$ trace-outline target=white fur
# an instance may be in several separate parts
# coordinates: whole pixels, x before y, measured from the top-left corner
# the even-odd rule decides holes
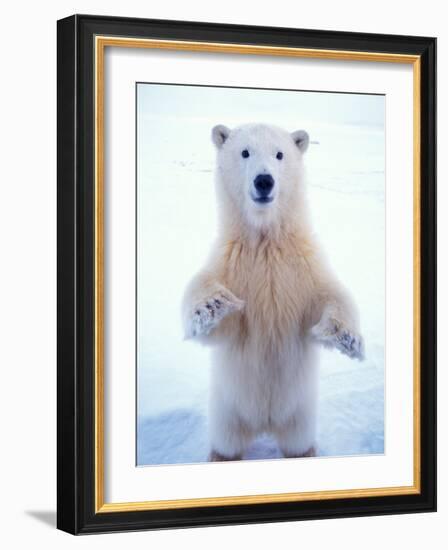
[[[186,337],[213,346],[213,363],[210,402],[210,441],[212,453],[227,459],[240,458],[254,437],[264,431],[274,434],[285,456],[302,456],[315,446],[317,390],[316,343],[335,348],[353,358],[363,358],[363,345],[356,308],[348,294],[332,273],[311,230],[305,193],[302,158],[309,144],[308,134],[302,130],[290,134],[280,128],[259,124],[249,124],[231,130],[221,125],[213,128],[212,137],[217,149],[216,186],[219,220],[219,236],[205,268],[194,277],[185,293],[182,310]],[[270,174],[274,181],[269,203],[261,204],[255,201],[258,192],[253,182],[258,174]],[[242,150],[250,152],[247,158],[242,157]],[[284,158],[276,158],[280,151]]]

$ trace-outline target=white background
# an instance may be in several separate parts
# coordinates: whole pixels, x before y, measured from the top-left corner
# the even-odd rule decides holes
[[[443,99],[448,93],[447,33],[441,3],[429,0],[423,5],[419,2],[393,3],[380,0],[366,6],[354,1],[301,4],[283,0],[262,7],[259,3],[228,0],[224,3],[166,1],[162,3],[91,1],[87,2],[32,3],[18,2],[4,10],[1,40],[2,62],[1,112],[2,144],[0,217],[2,262],[0,293],[2,342],[0,364],[4,372],[1,387],[2,448],[0,476],[1,498],[2,542],[8,549],[30,545],[49,548],[82,547],[113,548],[128,544],[134,547],[239,548],[250,544],[265,548],[284,543],[300,546],[343,548],[369,548],[401,546],[411,549],[433,544],[435,548],[441,547],[446,536],[448,478],[445,468],[439,468],[439,513],[432,514],[217,528],[74,538],[54,530],[55,491],[55,451],[56,269],[55,257],[56,245],[56,166],[56,20],[74,12],[280,26],[439,36],[439,121],[447,120],[447,109]],[[439,408],[440,435],[447,431],[448,405],[442,398]],[[439,280],[443,282],[448,277],[446,251],[443,255],[441,244]],[[448,443],[441,437],[439,443],[439,464],[448,463]],[[439,158],[439,182],[446,182],[448,178],[446,155]],[[444,151],[448,146],[446,125],[440,127],[439,150]],[[446,186],[440,184],[439,199],[442,214],[448,198]],[[447,304],[446,286],[440,285],[439,313]],[[441,216],[439,224],[441,236],[448,232],[448,217]],[[446,371],[440,368],[439,387],[444,388],[448,382]],[[446,324],[440,314],[439,336],[442,343]],[[439,349],[440,365],[445,366],[448,358],[445,350]]]
[[[279,65],[276,58],[258,58],[256,69],[248,72],[244,56],[233,59],[204,54],[199,60],[196,53],[181,54],[182,66],[176,53],[117,49],[106,54],[106,134],[111,136],[105,151],[106,180],[109,192],[106,202],[106,271],[105,297],[106,315],[105,356],[105,433],[105,502],[121,502],[203,497],[412,485],[412,347],[412,276],[403,277],[402,270],[405,265],[412,274],[412,142],[412,68],[408,65],[375,64],[286,59]],[[135,200],[133,187],[128,184],[134,179],[135,165],[132,143],[135,134],[134,115],[135,80],[167,82],[176,73],[176,82],[223,83],[263,87],[274,81],[280,88],[304,89],[323,89],[334,85],[331,75],[337,73],[341,81],[337,90],[385,93],[387,105],[385,122],[386,198],[387,332],[395,335],[386,345],[386,410],[385,426],[387,451],[384,456],[353,456],[340,459],[328,456],[325,460],[281,461],[232,462],[218,465],[161,465],[156,468],[135,468],[134,395],[134,369],[128,369],[135,362],[135,229]],[[164,299],[159,307],[153,298],[154,289],[161,295],[167,287],[174,296],[178,282],[167,274],[162,283],[145,275],[143,288],[139,286],[139,306],[147,301],[159,327],[166,318],[169,326],[177,321],[178,301],[172,312],[170,299]],[[138,199],[140,218],[146,218],[147,230],[140,233],[140,243],[147,243],[150,230],[163,227],[163,237],[156,238],[165,251],[172,246],[165,224],[172,225],[166,213],[161,220],[147,210]],[[187,235],[196,222],[182,221],[179,213],[180,226],[190,225],[184,237],[174,241],[180,250],[196,246],[199,240],[195,234]],[[205,368],[198,359],[194,369],[185,359],[187,352],[182,350],[168,361],[181,363],[183,371],[195,379],[195,370]],[[352,245],[354,249],[365,247],[356,254],[357,260],[368,271],[368,261],[373,254],[368,235],[367,241]],[[174,212],[183,208],[192,213],[207,204],[200,193],[190,207],[171,202]],[[169,273],[171,264],[164,262],[152,249],[150,267]],[[151,165],[149,189],[168,186]],[[149,329],[150,338],[160,342],[169,330]],[[170,155],[182,153],[175,138],[170,138]],[[182,270],[181,254],[175,254],[177,274]],[[157,204],[158,190],[151,192],[151,203]],[[368,359],[375,344],[367,344],[365,353]],[[341,277],[352,290],[352,279],[346,275]],[[162,381],[154,381],[160,394],[164,391]],[[171,350],[175,348],[177,337],[168,339]],[[145,257],[140,247],[138,257],[141,265]],[[167,357],[166,349],[160,348],[157,355]],[[384,264],[380,261],[379,277],[383,277]],[[344,237],[341,231],[341,241],[352,239],[351,233]],[[310,166],[309,179],[313,178],[316,170]],[[342,172],[343,161],[333,170]],[[182,173],[182,187],[189,186]],[[352,153],[344,151],[339,154],[349,158]],[[172,372],[167,378],[174,385],[174,376]],[[357,267],[347,258],[351,271]],[[337,371],[332,357],[330,370]],[[351,204],[351,208],[359,208],[360,201]],[[333,198],[333,208],[341,208]],[[370,224],[377,224],[376,213]],[[177,391],[185,391],[183,382]],[[363,228],[353,219],[353,226]],[[359,416],[366,413],[359,407]],[[171,435],[172,427],[165,430]],[[362,179],[358,174],[358,187]]]

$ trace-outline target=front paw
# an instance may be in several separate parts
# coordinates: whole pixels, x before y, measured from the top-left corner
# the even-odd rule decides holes
[[[186,324],[185,338],[190,338],[203,335],[207,335],[226,317],[230,314],[242,310],[244,306],[244,302],[236,297],[227,289],[223,289],[206,298],[194,307]]]
[[[344,323],[332,318],[329,318],[321,321],[311,329],[312,336],[326,347],[338,349],[341,353],[345,354],[351,358],[356,358],[360,360],[364,360],[364,342],[362,336],[355,331],[347,327]]]

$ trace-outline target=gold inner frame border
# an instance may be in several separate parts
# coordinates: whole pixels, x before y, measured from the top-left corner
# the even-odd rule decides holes
[[[95,494],[95,513],[101,513],[173,509],[214,506],[307,501],[420,494],[421,469],[420,380],[420,314],[421,310],[420,297],[421,247],[420,186],[421,147],[420,140],[421,110],[421,56],[384,53],[253,45],[170,40],[131,38],[112,36],[96,36],[94,43],[95,75],[95,171],[94,178],[95,192],[94,219],[95,235],[95,275],[94,279],[95,303],[94,335],[95,351],[94,359],[95,401],[95,458],[94,462]],[[116,47],[243,54],[376,62],[404,63],[413,65],[413,278],[414,321],[413,326],[414,345],[413,354],[413,452],[414,466],[413,471],[414,483],[409,486],[338,490],[292,493],[284,493],[150,501],[110,503],[104,502],[104,201],[104,56],[106,47]]]

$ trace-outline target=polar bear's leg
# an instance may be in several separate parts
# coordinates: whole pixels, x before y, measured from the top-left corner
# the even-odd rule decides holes
[[[219,398],[215,397],[210,410],[210,450],[209,461],[216,461],[240,460],[254,437],[254,434],[250,427],[241,419],[236,411],[231,409],[229,405],[219,401]]]
[[[312,445],[308,450],[304,452],[300,452],[294,451],[295,452],[282,451],[285,458],[298,458],[313,457],[317,456],[317,449],[316,445]]]
[[[316,413],[314,405],[309,403],[305,406],[301,406],[296,412],[294,416],[290,417],[284,425],[279,427],[275,431],[275,435],[280,448],[283,454],[287,458],[316,456],[317,452],[316,439]]]
[[[208,459],[209,462],[213,462],[232,461],[238,461],[242,459],[242,454],[233,455],[233,456],[228,455],[224,455],[215,450],[211,449]]]

